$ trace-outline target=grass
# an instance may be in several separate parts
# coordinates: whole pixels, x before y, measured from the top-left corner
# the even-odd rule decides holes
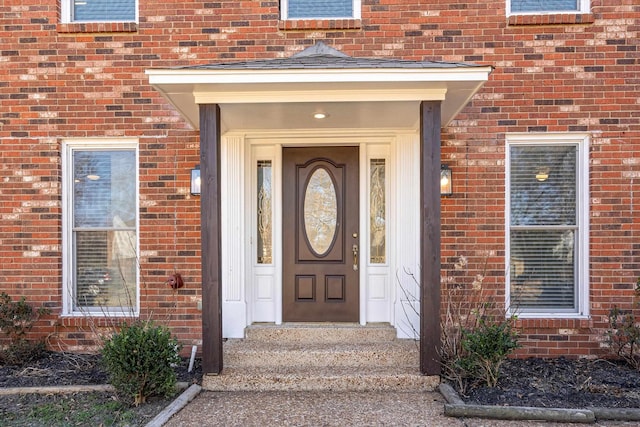
[[[159,399],[138,407],[130,407],[118,401],[112,393],[98,392],[83,393],[40,395],[0,396],[0,426],[25,426],[34,427],[45,426],[49,427],[58,426],[132,426],[145,425],[171,401]]]

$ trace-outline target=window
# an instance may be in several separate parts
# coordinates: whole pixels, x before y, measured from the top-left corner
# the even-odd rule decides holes
[[[507,252],[509,269],[507,274],[508,292],[508,305],[514,314],[537,316],[587,315],[588,275],[588,234],[587,139],[584,135],[532,135],[527,134],[507,137]]]
[[[281,5],[281,9],[282,19],[322,19],[327,18],[331,19],[342,18],[351,18],[358,19],[360,16],[360,0],[282,0]]]
[[[63,22],[137,22],[137,0],[62,0],[62,10]]]
[[[536,13],[547,13],[551,12],[556,13],[585,13],[589,11],[589,0],[511,0],[507,2],[507,14]]]
[[[111,142],[65,142],[64,149],[63,178],[64,182],[63,193],[64,202],[63,215],[64,228],[63,251],[64,313],[69,314],[122,314],[133,315],[138,312],[138,207],[137,150],[135,141],[127,140]]]
[[[370,184],[369,194],[370,214],[369,222],[370,242],[370,264],[382,264],[386,263],[386,177],[386,160],[377,158],[375,159],[370,159]]]
[[[258,264],[272,264],[273,260],[272,251],[273,251],[272,242],[272,160],[258,160],[257,165],[257,260]]]

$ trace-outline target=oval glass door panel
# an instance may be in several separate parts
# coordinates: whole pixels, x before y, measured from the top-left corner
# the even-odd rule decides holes
[[[322,168],[318,168],[311,176],[307,184],[304,199],[304,227],[308,242],[313,251],[320,255],[324,255],[329,250],[334,239],[337,227],[337,197],[335,188],[332,180],[326,169]]]

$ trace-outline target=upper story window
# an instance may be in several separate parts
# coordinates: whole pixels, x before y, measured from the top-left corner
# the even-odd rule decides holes
[[[282,19],[360,19],[360,0],[281,0],[281,11]]]
[[[512,313],[529,317],[586,316],[588,312],[588,211],[587,137],[583,135],[526,135],[507,136],[507,221],[506,225],[508,304]]]
[[[138,253],[138,206],[137,141],[129,140],[103,141],[67,141],[64,145],[63,170],[63,304],[65,314],[100,315],[135,315],[139,308]]]
[[[61,0],[63,22],[137,22],[137,0]]]
[[[509,0],[507,3],[507,15],[514,14],[521,14],[530,13],[534,14],[547,13],[587,13],[589,10],[589,0]]]

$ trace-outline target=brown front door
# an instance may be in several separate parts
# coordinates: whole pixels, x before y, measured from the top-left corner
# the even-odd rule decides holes
[[[357,322],[359,318],[359,237],[358,147],[316,147],[310,148],[283,148],[283,320],[291,322]]]

